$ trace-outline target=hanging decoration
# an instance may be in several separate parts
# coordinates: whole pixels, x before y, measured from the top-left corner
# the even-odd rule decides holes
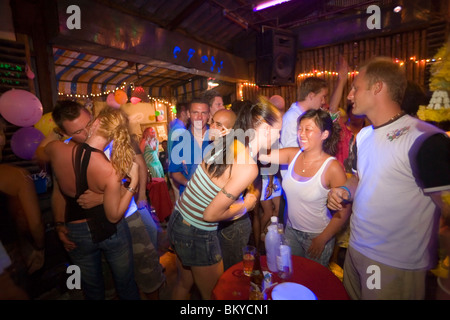
[[[117,90],[116,90],[114,94],[115,100],[119,105],[123,105],[123,104],[127,103],[128,99],[128,97],[125,91],[121,89]]]
[[[30,127],[37,123],[43,114],[43,108],[41,103],[35,95],[28,91],[20,89],[12,89],[7,91],[0,96],[0,113],[7,121],[17,126],[24,127]]]
[[[35,75],[31,68],[28,64],[28,62],[25,67],[25,69],[26,75],[28,79],[33,80],[35,77]]]
[[[51,111],[43,115],[40,119],[34,126],[37,129],[41,132],[46,136],[50,133],[57,127],[54,121],[53,120]]]
[[[136,88],[135,86],[131,97],[130,100],[133,104],[135,104],[139,102],[149,102],[149,98],[148,97],[145,93],[144,88],[141,86],[137,86]]]
[[[13,153],[18,157],[27,160],[32,160],[36,150],[40,143],[45,137],[43,133],[37,129],[33,127],[25,127],[19,129],[13,134],[10,142]]]
[[[115,100],[115,94],[113,93],[109,93],[106,100],[107,105],[111,107],[116,109],[120,108],[120,104]]]
[[[446,42],[439,50],[434,58],[434,60],[438,62],[431,66],[430,71],[432,75],[430,79],[430,90],[434,92],[427,106],[419,106],[419,109],[417,113],[418,117],[422,120],[427,121],[439,122],[450,121],[450,101],[449,97],[450,87],[450,48]]]

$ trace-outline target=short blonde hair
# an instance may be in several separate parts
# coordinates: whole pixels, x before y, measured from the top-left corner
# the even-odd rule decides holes
[[[365,70],[365,76],[368,81],[369,88],[378,81],[386,83],[391,99],[395,102],[401,105],[402,103],[407,85],[406,77],[400,65],[392,61],[392,59],[387,57],[375,57],[365,63],[361,66],[360,70]]]

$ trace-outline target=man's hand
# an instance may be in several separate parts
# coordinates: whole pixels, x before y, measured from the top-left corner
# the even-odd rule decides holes
[[[66,251],[70,251],[76,248],[76,244],[70,240],[69,240],[68,236],[67,236],[69,232],[66,226],[57,226],[56,229],[58,236],[62,243]]]
[[[103,194],[96,193],[88,189],[77,199],[77,203],[84,209],[89,209],[96,206],[103,204]]]
[[[329,209],[337,211],[342,210],[343,207],[342,204],[345,200],[350,200],[349,198],[349,194],[345,189],[337,187],[338,188],[331,188],[328,194],[327,206]]]

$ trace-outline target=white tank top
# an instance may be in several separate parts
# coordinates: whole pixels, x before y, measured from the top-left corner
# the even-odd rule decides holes
[[[328,224],[331,218],[331,214],[326,205],[327,197],[329,190],[322,185],[321,178],[329,162],[336,159],[335,157],[330,157],[326,159],[315,175],[306,181],[299,181],[293,178],[293,170],[295,162],[302,151],[300,150],[297,154],[294,159],[289,165],[287,172],[282,181],[282,186],[286,196],[288,208],[288,224],[293,228],[300,231],[312,233],[321,233]]]

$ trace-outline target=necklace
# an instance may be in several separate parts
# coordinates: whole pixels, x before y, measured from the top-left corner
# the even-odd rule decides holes
[[[387,125],[395,121],[401,117],[406,113],[402,110],[391,118],[385,123],[378,126],[373,126],[374,129],[378,129],[379,128]]]
[[[304,173],[308,170],[310,169],[311,165],[319,160],[320,160],[321,156],[314,160],[306,162],[305,159],[304,152],[302,152],[302,157],[303,169],[301,169],[301,172]],[[309,164],[306,168],[306,163],[307,165],[309,162]]]

